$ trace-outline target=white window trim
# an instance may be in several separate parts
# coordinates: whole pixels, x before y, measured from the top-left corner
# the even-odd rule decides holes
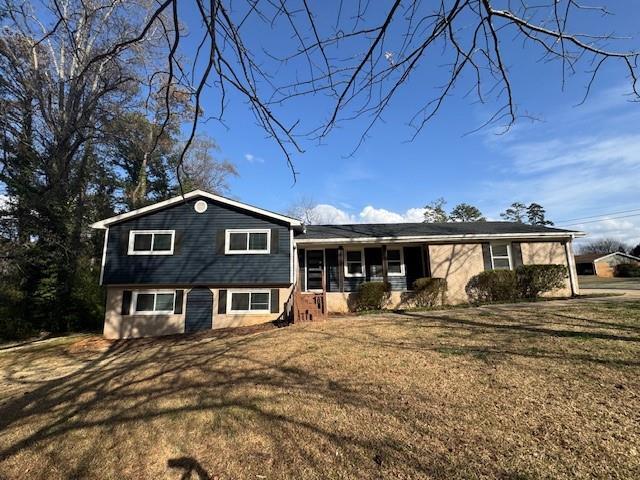
[[[176,290],[141,290],[137,291],[132,291],[132,303],[130,307],[132,314],[137,315],[163,315],[174,314],[175,310],[176,294]],[[154,311],[137,311],[137,298],[139,294],[154,294]],[[157,294],[173,294],[173,305],[171,310],[164,310],[156,311],[155,307],[157,299]]]
[[[364,277],[366,273],[365,259],[364,250],[363,248],[344,248],[344,276],[349,278],[358,277]],[[347,252],[351,252],[357,251],[361,254],[362,273],[356,274],[350,274],[348,271],[348,256]]]
[[[227,291],[227,314],[245,314],[249,315],[254,314],[266,314],[271,313],[271,293],[270,289],[232,289]],[[249,304],[249,310],[232,310],[232,293],[250,293]],[[251,293],[264,293],[268,294],[268,306],[266,310],[250,310],[251,302]]]
[[[175,230],[132,230],[129,232],[128,251],[128,255],[173,255],[174,251],[175,239]],[[145,251],[134,251],[135,234],[152,234],[151,248],[153,249],[154,239],[155,234],[171,234],[171,247],[169,251],[155,251],[151,250]]]
[[[390,276],[405,276],[405,265],[404,261],[403,248],[401,247],[399,248],[387,248],[387,275]],[[399,258],[401,271],[399,273],[395,272],[390,272],[388,266],[388,252],[392,250],[396,250],[400,252],[400,256]]]
[[[225,232],[225,254],[271,254],[271,229],[226,229]],[[267,233],[267,246],[266,250],[249,250],[249,238],[251,233]],[[230,237],[231,233],[247,233],[247,250],[230,250]]]
[[[509,263],[509,270],[513,269],[512,253],[511,248],[511,243],[494,242],[489,244],[490,245],[490,249],[492,269],[496,270],[494,259],[503,259],[507,258]],[[493,249],[494,244],[497,245],[506,245],[507,249],[507,256],[494,256]]]

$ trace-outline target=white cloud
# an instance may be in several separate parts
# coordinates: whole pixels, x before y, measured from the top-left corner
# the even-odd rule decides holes
[[[353,214],[332,205],[326,204],[320,204],[313,208],[313,218],[320,224],[337,224],[360,223],[390,223],[413,222],[419,222],[423,221],[423,209],[419,208],[411,208],[402,214],[381,208],[376,208],[370,205],[366,206],[357,214]]]
[[[424,209],[416,208],[410,208],[403,214],[390,211],[382,208],[378,209],[372,206],[366,206],[359,214],[360,220],[364,223],[391,223],[414,222],[420,222],[424,220]]]
[[[318,224],[341,224],[356,223],[355,218],[343,210],[331,205],[325,204],[319,204],[314,207],[312,216]]]
[[[589,233],[588,238],[578,240],[578,244],[604,238],[613,238],[618,239],[632,246],[640,244],[640,222],[629,219],[610,219],[599,222],[578,224],[570,228],[575,228],[581,231],[585,231]]]
[[[245,160],[249,162],[250,163],[264,163],[264,159],[255,155],[250,153],[246,153],[244,156]]]

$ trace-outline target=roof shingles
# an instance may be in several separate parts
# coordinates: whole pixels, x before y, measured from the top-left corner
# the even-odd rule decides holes
[[[296,239],[315,240],[366,238],[366,237],[377,238],[391,237],[396,238],[405,237],[478,235],[513,234],[519,234],[556,233],[562,236],[578,232],[548,227],[508,222],[452,222],[448,223],[405,223],[383,224],[356,224],[334,225],[307,225],[304,233],[297,235]]]

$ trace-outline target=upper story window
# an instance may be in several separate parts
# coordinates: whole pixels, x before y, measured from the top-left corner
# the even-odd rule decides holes
[[[174,314],[175,298],[175,291],[143,291],[141,292],[134,292],[133,297],[133,312],[136,314]]]
[[[404,269],[403,254],[402,249],[387,249],[387,267],[388,275],[393,276],[399,276],[404,275]]]
[[[364,257],[363,250],[345,250],[345,277],[359,277],[364,275]]]
[[[270,254],[270,243],[271,231],[268,229],[233,229],[231,230],[226,230],[225,249],[225,254]]]
[[[150,230],[138,231],[132,230],[129,234],[128,255],[172,255],[174,248],[175,230]]]
[[[510,270],[512,266],[511,255],[511,251],[510,244],[506,243],[491,243],[490,245],[492,266],[493,269],[505,269]]]

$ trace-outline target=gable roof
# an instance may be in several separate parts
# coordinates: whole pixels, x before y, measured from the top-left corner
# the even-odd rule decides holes
[[[293,227],[303,227],[299,220],[241,202],[217,195],[201,190],[194,190],[183,195],[179,195],[170,199],[153,204],[96,222],[90,225],[91,228],[98,229],[106,229],[109,225],[147,214],[196,197],[204,197],[219,203],[255,213],[260,215],[287,223]]]
[[[576,255],[575,258],[576,263],[590,263],[602,260],[609,257],[619,255],[638,261],[640,261],[640,258],[634,256],[623,252],[614,252],[607,254],[588,254]]]
[[[584,236],[582,232],[511,222],[448,222],[446,223],[410,223],[374,224],[318,225],[312,225],[306,226],[304,233],[296,236],[296,240],[305,243],[310,243],[316,241],[362,241],[404,239],[420,240],[481,238],[556,237],[571,237]]]

